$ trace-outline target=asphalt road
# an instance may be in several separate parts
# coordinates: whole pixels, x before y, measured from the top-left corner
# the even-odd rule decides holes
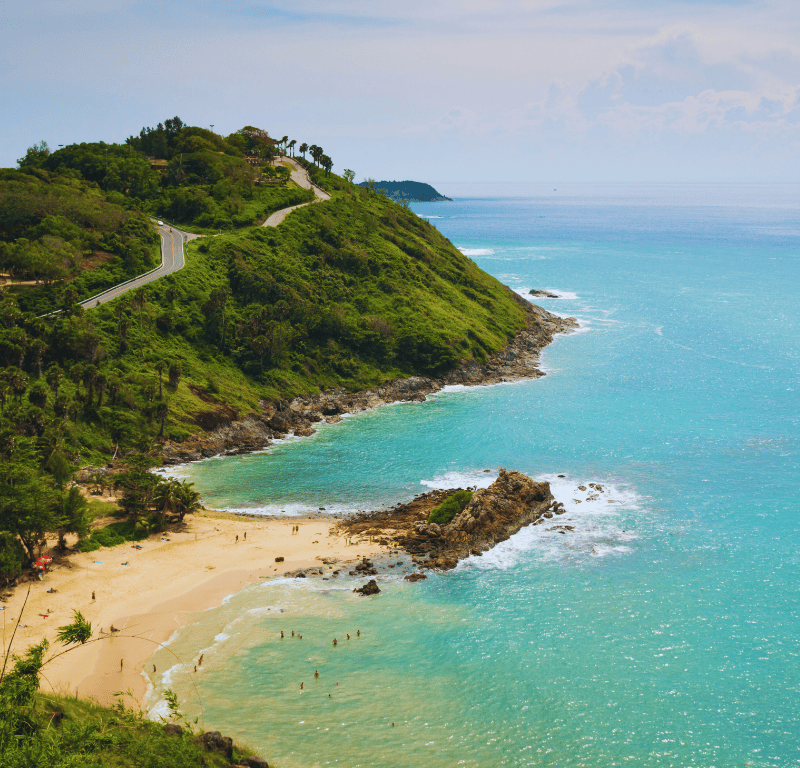
[[[162,263],[157,269],[109,289],[101,294],[81,303],[85,309],[90,309],[112,300],[129,291],[173,272],[180,270],[185,264],[183,243],[199,236],[165,225],[155,224],[161,236],[161,247]]]
[[[290,178],[303,189],[312,189],[316,198],[313,202],[319,202],[331,199],[329,194],[312,183],[306,170],[294,159],[287,157],[283,157],[276,161],[288,166],[290,170]],[[303,203],[297,205],[282,209],[273,213],[264,223],[262,226],[276,226],[281,223],[290,212],[298,208],[313,204],[311,203]]]

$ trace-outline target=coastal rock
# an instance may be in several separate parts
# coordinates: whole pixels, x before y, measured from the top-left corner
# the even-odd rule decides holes
[[[282,556],[279,556],[275,558],[274,562],[278,563],[280,562],[284,562],[285,560],[286,559]]]
[[[372,595],[379,594],[381,591],[378,586],[376,581],[373,579],[368,582],[361,587],[353,590],[356,593],[358,593],[364,596],[368,596]]]
[[[365,558],[356,566],[354,570],[357,575],[377,575],[377,570],[371,560]]]
[[[404,577],[404,580],[411,582],[415,582],[427,579],[427,575],[423,573],[419,572],[408,574],[408,575]]]
[[[164,730],[168,735],[177,736],[181,736],[183,733],[183,728],[179,725],[175,723],[169,723],[164,725]]]
[[[208,750],[224,753],[228,760],[232,760],[233,750],[233,742],[231,738],[224,736],[218,731],[202,733],[196,740]]]
[[[268,762],[257,756],[251,756],[240,761],[240,765],[245,766],[248,768],[269,768]]]
[[[529,295],[550,298],[560,298],[559,295],[545,290],[539,289],[529,289]]]

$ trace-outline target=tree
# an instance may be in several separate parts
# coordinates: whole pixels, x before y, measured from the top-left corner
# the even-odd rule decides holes
[[[329,176],[332,169],[333,165],[331,158],[327,155],[324,154],[320,156],[320,164],[325,170],[327,175]]]
[[[354,181],[355,173],[353,170],[349,169],[345,169],[343,172],[343,176],[347,181],[352,183]]]
[[[148,510],[152,503],[155,489],[159,482],[159,478],[150,472],[150,468],[158,463],[153,457],[147,454],[139,453],[127,459],[128,469],[117,476],[117,483],[121,486],[123,493],[120,503],[121,507],[134,519],[140,519]]]
[[[53,363],[48,368],[45,374],[45,380],[52,390],[56,399],[58,398],[60,385],[64,377],[63,371],[57,363]]]
[[[4,579],[6,586],[21,574],[23,564],[25,557],[25,552],[18,538],[10,532],[4,531],[0,531],[0,578]]]
[[[200,493],[194,490],[193,484],[186,481],[180,482],[180,488],[178,496],[179,503],[177,509],[180,521],[182,522],[186,514],[193,513],[202,508],[200,501],[201,497]]]
[[[306,143],[302,143],[298,148],[299,152],[302,154],[304,159],[305,159],[305,154],[308,150],[310,146]]]
[[[160,400],[157,404],[155,410],[156,415],[160,422],[160,428],[158,436],[159,438],[163,438],[165,421],[169,412],[168,404],[164,400]]]
[[[27,374],[19,368],[12,367],[6,370],[5,375],[12,392],[19,401],[26,390],[29,382],[29,378]]]
[[[74,486],[65,492],[62,490],[59,502],[59,509],[55,517],[57,521],[58,547],[63,552],[66,548],[66,534],[71,533],[75,534],[80,538],[85,537],[89,531],[89,514],[88,503],[81,493],[78,487]]]
[[[39,144],[35,144],[28,148],[25,156],[17,161],[20,168],[27,166],[39,166],[51,153],[49,147],[45,141],[41,141]]]
[[[182,373],[182,366],[180,361],[175,361],[169,366],[169,370],[168,374],[169,378],[168,382],[170,387],[177,387],[181,377]]]
[[[159,359],[155,364],[155,368],[158,374],[159,385],[158,400],[162,400],[163,396],[162,381],[163,377],[162,375],[166,365],[165,361]]]

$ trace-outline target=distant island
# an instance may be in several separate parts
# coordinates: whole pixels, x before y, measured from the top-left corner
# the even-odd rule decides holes
[[[377,191],[385,190],[386,196],[391,199],[397,201],[405,199],[409,202],[435,202],[452,201],[452,199],[440,194],[435,188],[428,184],[414,181],[368,181],[361,182],[359,186],[373,188]]]

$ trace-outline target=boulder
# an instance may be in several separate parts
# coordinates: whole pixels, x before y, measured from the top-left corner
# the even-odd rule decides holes
[[[245,766],[248,768],[269,768],[268,763],[261,758],[257,756],[253,756],[240,760],[240,765]]]
[[[376,580],[371,580],[361,587],[353,590],[356,593],[366,596],[378,594],[382,591],[378,587]]]
[[[419,572],[415,572],[405,576],[405,580],[411,582],[415,582],[427,579],[427,575]]]
[[[183,728],[179,725],[175,723],[169,723],[164,725],[164,730],[168,735],[177,736],[181,736],[183,733]]]
[[[210,751],[216,751],[225,754],[228,760],[232,760],[233,752],[233,742],[231,738],[224,736],[218,731],[213,731],[204,733],[197,737],[197,741]]]

